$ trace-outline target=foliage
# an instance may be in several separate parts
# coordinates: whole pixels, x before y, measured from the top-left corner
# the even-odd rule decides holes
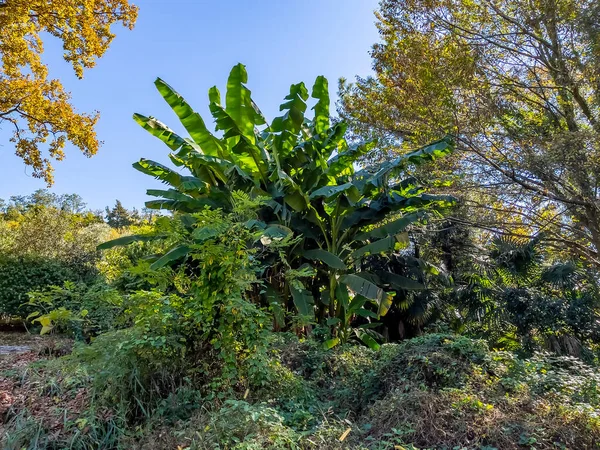
[[[138,224],[141,220],[139,213],[135,208],[131,211],[127,210],[121,203],[119,200],[116,200],[115,206],[112,209],[106,206],[106,222],[111,228],[115,228],[120,229],[127,227],[134,224]]]
[[[450,190],[460,196],[467,210],[459,219],[476,226],[528,238],[544,229],[545,237],[566,260],[579,256],[598,267],[599,229],[598,164],[600,123],[598,86],[595,82],[600,71],[598,21],[600,10],[595,2],[566,0],[549,2],[413,0],[409,1],[383,0],[377,13],[377,23],[382,41],[373,47],[375,77],[357,78],[354,84],[341,86],[341,112],[360,136],[379,136],[384,140],[379,156],[386,157],[399,142],[405,146],[427,142],[450,132],[457,133],[457,151],[447,167],[438,167],[442,179],[454,181]]]
[[[311,448],[365,450],[382,450],[396,447],[419,449],[432,448],[515,449],[593,448],[600,434],[597,416],[600,403],[597,387],[600,377],[599,370],[571,357],[554,357],[539,353],[529,359],[522,359],[511,353],[490,351],[485,342],[452,335],[431,334],[396,344],[386,344],[377,352],[364,347],[342,345],[326,352],[318,342],[298,339],[291,335],[278,332],[271,340],[272,360],[268,367],[275,374],[287,373],[280,383],[262,390],[253,388],[222,400],[208,398],[192,388],[173,379],[176,372],[156,365],[161,359],[150,360],[156,382],[152,390],[144,391],[139,387],[135,393],[144,409],[150,404],[143,401],[147,395],[158,396],[168,383],[173,392],[146,409],[145,421],[125,422],[117,398],[113,398],[110,412],[88,399],[84,410],[64,412],[89,381],[81,365],[71,369],[63,361],[47,363],[41,372],[37,367],[16,375],[22,384],[34,386],[40,402],[50,399],[53,407],[43,417],[31,410],[12,414],[1,445],[10,448],[21,448],[39,441],[49,448],[69,446],[73,448],[185,448],[278,449]],[[133,330],[102,335],[103,342],[87,347],[93,353],[103,351],[118,357],[112,370],[118,380],[131,364],[129,343],[119,354],[117,342],[127,342],[122,333],[130,334]],[[97,388],[110,398],[119,391]],[[130,385],[134,387],[143,374],[136,372]],[[173,358],[173,369],[179,368],[180,359]],[[57,418],[62,427],[51,428]],[[102,372],[102,365],[92,366]]]
[[[59,202],[49,201],[38,201],[25,198],[13,198],[3,218],[0,218],[0,252],[4,255],[17,257],[26,256],[59,260],[70,266],[83,276],[87,276],[95,272],[95,264],[99,256],[95,246],[110,237],[110,228],[104,224],[93,214],[85,211],[74,213],[69,210],[74,205],[65,202],[59,207]]]
[[[134,242],[127,246],[111,248],[102,252],[102,257],[96,264],[99,274],[112,286],[122,292],[127,293],[142,289],[150,290],[151,286],[145,279],[140,271],[139,266],[144,263],[145,259],[148,255],[153,255],[158,253],[164,249],[164,244],[155,241],[141,242]],[[153,225],[147,224],[137,226],[131,226],[121,232],[120,238],[126,238],[129,236],[140,234],[151,234],[154,230]]]
[[[61,261],[31,256],[15,257],[1,256],[0,261],[0,316],[26,316],[33,311],[30,306],[21,307],[29,301],[28,292],[43,289],[53,285],[61,285],[66,281],[79,281],[80,277],[70,266]]]
[[[366,254],[392,251],[407,244],[407,227],[425,216],[425,211],[452,204],[452,197],[426,194],[413,178],[402,178],[408,168],[444,156],[453,148],[450,139],[441,140],[380,165],[357,169],[354,163],[374,146],[370,142],[349,144],[344,137],[346,126],[343,122],[330,124],[328,84],[324,77],[318,77],[312,89],[314,119],[305,118],[309,93],[304,83],[294,84],[280,109],[285,113],[269,124],[251,99],[245,67],[239,63],[230,73],[223,107],[217,88],[210,88],[210,109],[222,138],[216,137],[179,94],[159,78],[155,83],[160,93],[178,116],[191,138],[184,139],[156,119],[137,114],[133,117],[146,130],[163,141],[171,150],[170,158],[174,164],[189,170],[190,175],[183,176],[159,163],[142,159],[133,167],[170,185],[170,190],[149,190],[148,194],[160,198],[146,203],[148,207],[190,213],[208,206],[231,211],[233,191],[240,190],[254,197],[265,197],[269,200],[259,212],[255,225],[264,230],[263,245],[284,238],[294,239],[289,252],[279,252],[280,263],[264,262],[271,265],[264,275],[267,301],[279,307],[293,303],[304,325],[315,320],[334,326],[336,335],[326,344],[330,346],[349,339],[350,321],[357,313],[369,317],[384,316],[392,301],[386,287],[393,285],[400,289],[418,289],[420,284],[405,277],[354,270]],[[181,246],[176,252],[165,255],[165,264],[175,263],[187,254]],[[359,329],[356,335],[369,345],[377,345],[368,329]],[[119,241],[104,247],[126,242]]]
[[[121,316],[123,299],[116,291],[103,283],[99,282],[90,286],[83,283],[76,284],[68,281],[61,287],[53,285],[43,290],[28,292],[29,300],[25,305],[34,311],[26,318],[42,325],[41,334],[56,331],[71,335],[77,339],[87,339],[101,333],[115,329]]]
[[[34,310],[29,306],[21,307],[28,299],[27,292],[43,290],[53,285],[62,286],[64,282],[91,281],[97,274],[96,264],[101,254],[95,249],[98,244],[110,237],[110,228],[91,212],[84,210],[85,206],[80,197],[75,195],[56,196],[43,190],[39,190],[30,196],[16,196],[11,198],[0,217],[0,271],[2,275],[0,282],[0,315],[25,317]]]
[[[597,320],[600,297],[595,272],[587,270],[585,265],[570,261],[555,261],[541,242],[540,236],[530,240],[519,240],[512,238],[495,238],[488,250],[477,256],[478,264],[462,265],[462,269],[453,271],[454,285],[447,294],[448,316],[461,319],[451,323],[455,330],[487,337],[494,346],[515,349],[520,348],[529,352],[538,349],[588,358],[597,341],[599,332]]]
[[[132,270],[148,285],[148,290],[136,290],[122,297],[107,287],[86,291],[69,286],[32,294],[32,304],[61,306],[35,318],[46,326],[68,326],[71,330],[88,335],[102,330],[104,324],[112,330],[96,336],[90,344],[78,347],[68,363],[73,369],[82,370],[91,378],[94,388],[94,398],[103,405],[120,405],[120,412],[130,419],[146,417],[181,386],[188,386],[211,398],[244,388],[251,381],[257,386],[268,382],[265,377],[267,313],[247,299],[255,284],[259,267],[252,244],[261,236],[248,223],[254,216],[258,203],[250,201],[245,195],[234,193],[233,199],[241,199],[231,213],[209,209],[193,214],[158,218],[154,225],[154,232],[162,236],[167,255],[139,262]],[[186,259],[175,265],[161,267],[161,263],[183,245],[186,249]],[[122,329],[114,331],[117,323]],[[62,319],[55,324],[54,319]]]
[[[59,195],[44,189],[38,189],[33,194],[25,196],[21,195],[11,196],[8,202],[0,199],[0,210],[8,220],[16,214],[22,213],[33,208],[50,207],[73,214],[84,213],[86,205],[81,196],[77,194],[67,194]]]
[[[112,25],[119,22],[132,29],[137,16],[137,8],[125,0],[79,1],[62,0],[54,1],[49,5],[44,2],[32,2],[28,0],[11,0],[0,5],[0,54],[2,61],[0,68],[0,122],[6,122],[14,126],[15,131],[11,140],[16,146],[16,154],[33,170],[33,177],[43,178],[50,186],[53,180],[49,158],[61,161],[65,156],[63,150],[67,141],[77,147],[87,156],[95,155],[99,145],[94,129],[98,116],[77,113],[70,103],[70,96],[64,89],[59,80],[48,78],[48,69],[41,59],[43,48],[42,36],[47,34],[61,40],[64,48],[64,59],[73,66],[76,75],[81,79],[84,70],[94,66],[96,60],[106,52],[114,36],[110,29]],[[41,146],[50,138],[48,157],[44,156]]]

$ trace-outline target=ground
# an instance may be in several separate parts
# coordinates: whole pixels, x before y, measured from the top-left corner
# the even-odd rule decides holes
[[[49,410],[54,410],[55,406],[50,398],[42,394],[35,383],[21,381],[25,379],[21,377],[33,363],[62,355],[71,345],[70,340],[62,338],[50,338],[22,332],[0,332],[0,436],[4,435],[5,418],[10,409],[18,410],[26,408],[41,417],[50,417]]]

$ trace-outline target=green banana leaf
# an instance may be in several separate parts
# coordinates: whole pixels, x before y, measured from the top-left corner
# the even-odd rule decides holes
[[[162,256],[152,264],[151,263],[150,269],[155,270],[171,264],[187,255],[191,249],[186,245],[181,245],[172,249]]]
[[[337,256],[325,250],[321,249],[314,249],[310,250],[305,250],[302,254],[305,258],[322,262],[329,266],[330,268],[340,270],[346,270],[347,268],[343,261]]]

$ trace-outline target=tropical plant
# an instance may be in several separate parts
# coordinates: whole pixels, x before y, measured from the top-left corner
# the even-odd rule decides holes
[[[211,133],[198,113],[194,112],[185,100],[160,78],[155,81],[158,90],[177,115],[191,138],[183,138],[154,118],[135,114],[134,119],[146,130],[163,141],[171,150],[169,157],[176,166],[188,169],[191,174],[185,176],[159,163],[144,159],[134,164],[135,168],[168,184],[169,190],[149,190],[148,194],[160,198],[146,203],[147,207],[189,213],[209,207],[232,211],[232,191],[241,190],[254,197],[265,197],[269,199],[252,225],[264,229],[264,238],[270,241],[290,236],[300,239],[286,251],[281,264],[265,272],[266,296],[271,303],[284,304],[291,298],[299,314],[312,322],[316,310],[318,320],[341,325],[336,342],[347,338],[342,331],[348,329],[349,312],[375,317],[385,314],[392,301],[392,296],[385,288],[419,289],[423,286],[413,280],[388,273],[373,273],[358,270],[362,258],[369,254],[392,251],[408,244],[407,227],[425,217],[426,210],[452,204],[452,197],[426,194],[413,177],[400,177],[409,166],[436,159],[452,151],[451,139],[444,139],[373,167],[357,168],[358,160],[376,146],[374,142],[348,143],[345,137],[346,127],[344,122],[330,123],[328,81],[319,75],[312,90],[314,118],[305,118],[309,93],[304,83],[293,84],[280,109],[284,113],[269,124],[251,98],[245,67],[239,63],[232,70],[228,80],[224,107],[217,87],[209,89],[210,109],[221,138]],[[172,249],[156,263],[156,267],[187,257],[186,248],[178,247]],[[145,238],[132,236],[106,244],[104,248]],[[377,306],[373,311],[363,306],[370,301]]]
[[[470,271],[455,274],[455,283],[449,301],[456,317],[463,317],[456,323],[458,331],[486,336],[491,342],[500,347],[519,348],[530,351],[541,348],[555,352],[581,356],[584,345],[597,341],[599,330],[597,324],[598,309],[600,301],[596,275],[587,271],[585,266],[571,261],[554,261],[542,244],[542,235],[529,240],[521,240],[505,237],[496,237],[478,264],[473,264]]]

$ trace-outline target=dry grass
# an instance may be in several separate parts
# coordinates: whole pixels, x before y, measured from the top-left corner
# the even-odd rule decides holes
[[[573,407],[566,407],[554,401],[531,397],[524,393],[514,397],[504,396],[496,398],[489,392],[476,394],[458,390],[426,391],[414,386],[406,392],[396,391],[375,403],[359,422],[370,423],[370,432],[359,438],[362,443],[368,438],[373,442],[381,442],[390,439],[390,435],[396,434],[396,441],[428,449],[448,448],[475,449],[490,447],[502,450],[512,450],[533,448],[537,450],[562,449],[580,450],[598,448],[600,444],[600,421],[587,411]]]

